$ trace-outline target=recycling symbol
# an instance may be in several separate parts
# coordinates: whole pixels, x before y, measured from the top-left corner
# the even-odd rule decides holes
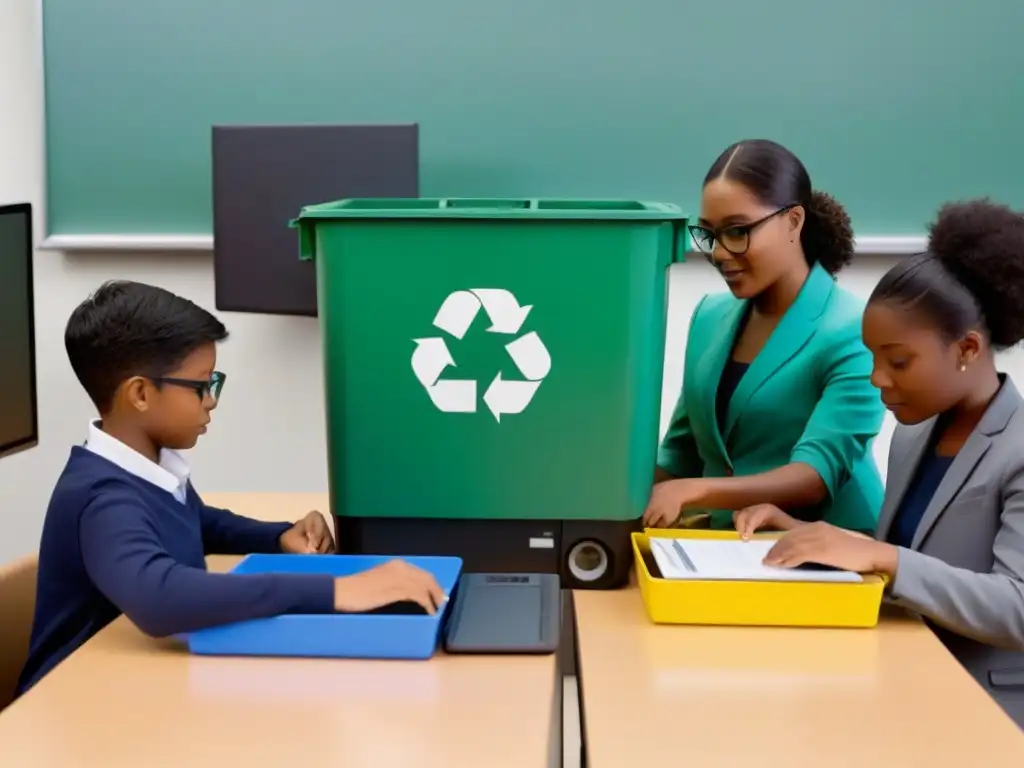
[[[517,335],[533,305],[520,306],[515,296],[505,289],[490,289],[455,290],[444,300],[433,321],[433,325],[458,340],[462,340],[482,307],[490,321],[489,333],[507,335]],[[483,393],[483,401],[499,424],[503,415],[519,414],[525,410],[551,368],[551,358],[544,344],[536,332],[528,332],[505,344],[505,350],[522,375],[524,380],[503,379],[500,370]],[[442,412],[457,413],[476,413],[478,382],[471,379],[440,379],[445,369],[456,364],[443,337],[413,338],[415,345],[411,361],[413,372],[426,391],[434,405]]]

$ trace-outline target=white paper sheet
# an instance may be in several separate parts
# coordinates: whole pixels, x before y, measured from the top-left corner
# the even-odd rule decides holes
[[[795,569],[766,566],[762,561],[776,541],[768,539],[735,540],[679,539],[651,537],[650,542],[653,556],[665,579],[788,581],[842,583],[858,583],[864,581],[861,575],[850,571]]]

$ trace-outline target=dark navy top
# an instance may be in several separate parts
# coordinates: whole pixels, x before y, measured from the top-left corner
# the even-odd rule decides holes
[[[716,416],[720,432],[724,432],[728,408],[732,397],[739,383],[749,368],[750,364],[729,359],[724,367],[716,395]]]
[[[56,485],[45,517],[39,553],[37,597],[28,660],[19,680],[18,692],[22,693],[122,613],[151,636],[177,635],[212,626],[293,612],[325,613],[334,611],[334,581],[330,575],[208,573],[205,567],[205,554],[280,553],[279,538],[290,525],[255,521],[204,504],[190,484],[184,505],[166,490],[138,477],[83,447],[75,447]]]
[[[900,504],[888,533],[887,542],[897,546],[910,548],[915,534],[926,509],[956,456],[941,456],[932,451],[923,457],[918,467],[914,478]]]

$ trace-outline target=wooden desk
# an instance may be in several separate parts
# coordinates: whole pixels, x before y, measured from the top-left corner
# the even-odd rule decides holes
[[[645,615],[637,588],[610,593],[575,592],[582,714],[589,768],[622,768],[670,763],[681,765],[840,768],[923,766],[959,768],[969,765],[1024,765],[1024,736],[921,622],[900,613],[888,613],[876,630],[820,630],[654,626]]]
[[[122,617],[104,630],[0,716],[0,764],[30,768],[209,766],[339,766],[494,767],[523,768],[547,766],[561,754],[561,681],[554,657],[504,657],[440,656],[428,662],[371,662],[365,661],[191,657],[172,641],[153,641]],[[325,496],[305,494],[209,495],[206,502],[266,520],[294,519],[314,508],[327,509]],[[211,558],[210,569],[226,570],[236,558]]]

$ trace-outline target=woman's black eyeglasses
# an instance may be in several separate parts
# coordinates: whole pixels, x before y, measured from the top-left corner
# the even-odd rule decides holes
[[[209,380],[197,380],[168,377],[151,377],[151,381],[158,384],[164,384],[193,389],[201,401],[209,396],[218,401],[226,379],[226,374],[215,370]]]
[[[749,247],[751,232],[758,227],[771,219],[792,209],[796,205],[792,204],[783,207],[751,223],[739,225],[733,225],[716,230],[707,227],[696,225],[688,227],[695,243],[701,252],[710,257],[713,253],[717,241],[726,251],[735,256],[745,255]]]

